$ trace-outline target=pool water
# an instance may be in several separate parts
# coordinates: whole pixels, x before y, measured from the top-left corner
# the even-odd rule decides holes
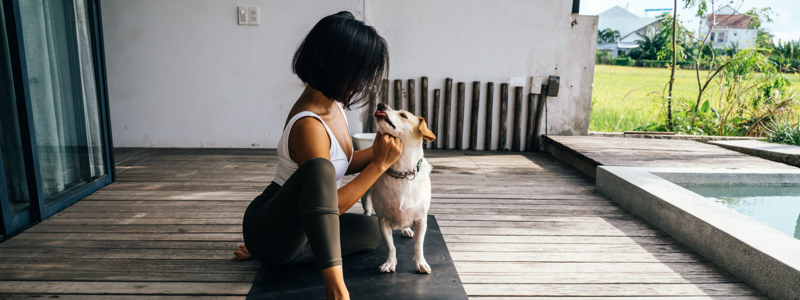
[[[755,220],[794,237],[800,240],[800,186],[682,186],[687,189],[745,215],[749,216]]]

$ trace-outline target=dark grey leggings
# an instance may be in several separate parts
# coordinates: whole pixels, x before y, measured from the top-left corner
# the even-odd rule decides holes
[[[304,163],[292,174],[282,187],[273,181],[261,195],[257,196],[246,209],[243,220],[243,235],[246,247],[253,256],[264,263],[274,265],[315,261],[319,269],[341,265],[341,256],[375,250],[382,240],[377,218],[358,214],[345,214],[339,215],[336,176],[334,167],[329,160],[322,158],[314,158]]]

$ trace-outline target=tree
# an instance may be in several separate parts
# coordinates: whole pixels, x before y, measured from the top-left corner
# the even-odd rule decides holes
[[[737,12],[742,6],[745,0],[682,0],[684,3],[684,8],[696,8],[698,17],[704,18],[710,16],[709,26],[708,30],[701,40],[696,37],[700,44],[696,49],[697,52],[695,56],[696,60],[695,65],[698,87],[698,97],[693,111],[697,114],[702,97],[708,86],[713,80],[726,66],[730,64],[734,56],[718,58],[716,54],[708,40],[711,32],[718,24],[725,21],[733,15],[727,17],[718,22],[717,18],[717,14],[715,6],[721,2],[735,4],[731,6],[736,8]],[[747,27],[753,29],[760,29],[763,23],[772,23],[770,15],[774,13],[770,7],[760,8],[762,9],[753,8],[744,14],[751,17]],[[709,69],[706,75],[704,84],[700,76],[700,65],[703,61],[704,51],[706,47],[710,49],[711,56],[708,60]],[[710,10],[710,15],[705,14]]]
[[[613,30],[609,28],[602,30],[598,30],[598,43],[612,43],[618,41],[620,38],[620,32],[616,30]]]
[[[666,35],[661,32],[657,32],[653,26],[648,26],[643,34],[641,33],[636,33],[641,39],[636,41],[636,43],[640,52],[640,58],[654,60],[658,58],[658,53],[665,47],[666,41]]]
[[[771,49],[775,46],[773,41],[774,37],[767,29],[759,29],[758,32],[757,36],[756,47],[759,48]]]
[[[672,62],[670,79],[669,83],[668,102],[667,106],[668,112],[668,126],[671,131],[674,127],[672,116],[672,107],[671,107],[673,95],[673,86],[675,78],[675,72],[677,61],[677,54],[676,49],[677,45],[676,41],[677,29],[676,31],[677,17],[677,0],[674,0],[674,5],[672,23],[671,41],[672,51]]]

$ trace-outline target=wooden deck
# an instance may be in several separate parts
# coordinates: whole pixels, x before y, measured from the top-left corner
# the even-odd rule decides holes
[[[426,155],[434,167],[431,214],[435,214],[469,296],[476,298],[520,297],[515,299],[569,297],[678,297],[682,299],[761,299],[755,291],[595,191],[592,178],[546,154],[531,154],[429,150]],[[180,299],[185,298],[244,299],[261,264],[255,261],[235,262],[231,253],[242,240],[240,222],[245,207],[271,180],[277,161],[274,150],[240,149],[117,149],[118,181],[0,245],[0,298],[23,298],[59,295],[61,299]],[[358,203],[352,212],[361,210]]]

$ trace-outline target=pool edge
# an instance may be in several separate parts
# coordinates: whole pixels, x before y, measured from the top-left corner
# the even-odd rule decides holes
[[[657,227],[717,265],[772,299],[800,299],[800,289],[796,288],[800,280],[800,241],[794,238],[731,210],[721,210],[703,197],[685,189],[657,175],[666,173],[701,174],[706,177],[716,174],[759,174],[763,176],[786,174],[800,177],[800,171],[788,170],[718,170],[682,168],[648,168],[599,166],[597,170],[596,189],[605,196]]]

